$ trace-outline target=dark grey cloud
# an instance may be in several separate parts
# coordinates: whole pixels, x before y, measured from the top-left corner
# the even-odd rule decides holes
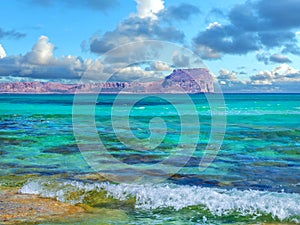
[[[300,4],[299,0],[278,0],[274,1],[266,0],[262,0],[258,2],[256,7],[259,15],[265,20],[269,27],[273,28],[273,29],[277,28],[278,29],[286,29],[298,27],[300,26]]]
[[[264,63],[266,65],[270,64],[269,63],[269,62],[278,63],[291,63],[292,61],[286,56],[279,54],[272,54],[272,55],[268,52],[260,52],[262,53],[257,53],[256,56],[257,60]]]
[[[71,70],[70,64],[66,64],[60,63],[62,64],[39,65],[34,65],[27,61],[24,56],[11,56],[0,59],[0,72],[1,76],[9,77],[26,77],[30,78],[53,79],[79,79],[78,72],[80,71]]]
[[[258,35],[262,44],[267,47],[275,47],[280,46],[291,43],[296,43],[296,36],[294,32],[288,31],[265,31],[267,32],[261,31],[263,32],[259,32]]]
[[[201,32],[193,39],[196,48],[208,47],[213,52],[227,54],[245,54],[260,49],[265,49],[269,50],[273,48],[279,47],[283,48],[282,53],[300,54],[300,49],[293,28],[300,28],[300,0],[277,0],[275,1],[263,0],[257,1],[246,1],[245,3],[236,5],[229,11],[228,16],[229,24],[217,26],[212,26]],[[265,59],[258,58],[261,62]]]
[[[292,61],[286,56],[278,54],[274,54],[270,56],[270,61],[277,63],[291,63]]]
[[[1,76],[22,77],[34,78],[43,79],[79,79],[77,72],[73,71],[69,68],[66,66],[35,66],[33,67],[29,64],[22,64],[22,66],[18,66],[19,61],[20,59],[12,57],[6,57],[8,58],[1,59],[0,62],[1,67],[0,72],[1,70]]]
[[[190,58],[187,56],[177,53],[178,54],[174,54],[172,58],[173,63],[175,67],[190,67]]]
[[[242,31],[261,31],[266,29],[267,28],[262,18],[258,17],[257,13],[254,11],[256,10],[255,5],[249,1],[245,2],[247,3],[237,5],[233,7],[230,11],[228,16],[231,24]]]
[[[193,39],[194,43],[199,46],[207,46],[215,51],[223,53],[236,54],[245,54],[250,51],[259,50],[259,45],[257,39],[257,35],[250,32],[243,32],[235,27],[231,26],[214,26],[199,33],[197,37]]]
[[[95,35],[90,38],[90,51],[98,54],[102,54],[118,46],[131,42],[144,40],[149,39],[175,42],[179,43],[183,43],[185,37],[184,33],[177,28],[173,23],[180,21],[187,21],[194,15],[201,14],[200,10],[197,6],[187,3],[183,3],[176,6],[171,6],[162,10],[156,14],[154,14],[151,16],[139,15],[139,12],[137,15],[133,15],[121,21],[118,25],[114,30],[108,31],[101,35]]]
[[[286,44],[283,50],[282,51],[283,54],[290,53],[296,55],[300,55],[300,47],[298,45],[294,44]]]
[[[183,42],[184,38],[184,33],[178,30],[172,26],[164,26],[160,25],[158,21],[155,21],[148,18],[131,17],[121,22],[115,30],[107,32],[100,36],[98,35],[91,38],[90,45],[90,49],[92,52],[102,54],[116,47],[129,42],[143,40],[147,39],[162,40],[177,42]]]
[[[105,35],[105,36],[101,38],[102,37],[96,37],[91,40],[90,47],[91,52],[97,53],[101,54],[106,52],[116,47],[116,44],[114,43],[109,43],[108,40],[107,41],[109,35]]]
[[[261,0],[257,1],[246,1],[245,3],[234,6],[231,10],[229,14],[229,18],[231,23],[236,26],[248,31],[257,31],[284,30],[300,26],[300,13],[299,15],[300,7],[299,0],[278,0],[274,1],[266,0]]]
[[[183,3],[177,6],[171,6],[169,7],[161,13],[160,12],[159,18],[160,16],[162,20],[173,21],[175,20],[180,21],[184,21],[188,20],[191,16],[198,14],[200,14],[200,12],[199,8],[193,5],[187,3]]]
[[[300,78],[300,73],[293,73],[295,74],[290,74],[286,75],[286,78],[293,79],[297,79],[299,82]]]
[[[1,27],[0,29],[0,38],[8,37],[9,38],[19,39],[24,37],[27,35],[24,33],[18,32],[14,30],[3,30]]]

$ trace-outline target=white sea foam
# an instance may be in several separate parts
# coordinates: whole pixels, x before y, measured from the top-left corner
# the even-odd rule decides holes
[[[295,193],[280,193],[264,191],[249,190],[243,191],[234,189],[230,190],[225,190],[217,188],[206,188],[195,186],[187,186],[160,184],[160,185],[143,185],[100,183],[85,183],[77,181],[60,181],[40,179],[29,180],[18,192],[28,194],[36,194],[45,197],[55,198],[60,201],[66,202],[70,202],[74,204],[81,202],[85,196],[85,194],[80,195],[77,199],[67,199],[68,193],[75,192],[86,193],[89,191],[98,191],[103,190],[107,192],[107,196],[111,196],[122,201],[132,197],[136,198],[135,208],[146,210],[150,210],[160,208],[172,208],[176,210],[191,206],[201,206],[209,210],[213,215],[220,216],[238,212],[242,216],[250,215],[257,216],[264,214],[268,214],[275,218],[282,220],[287,219],[293,219],[294,222],[299,222],[300,208],[300,195]]]

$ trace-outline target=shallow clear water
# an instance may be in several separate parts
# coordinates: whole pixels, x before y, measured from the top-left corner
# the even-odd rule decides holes
[[[79,150],[73,133],[72,116],[73,95],[0,95],[0,173],[2,185],[6,185],[8,175],[28,176],[36,175],[21,186],[20,192],[36,194],[47,197],[53,197],[61,201],[88,204],[100,210],[112,210],[105,216],[95,213],[84,218],[91,224],[107,223],[116,224],[224,224],[272,222],[300,223],[300,95],[276,94],[251,94],[233,95],[227,94],[225,98],[226,114],[226,133],[220,150],[211,165],[204,171],[199,171],[199,165],[209,139],[212,117],[205,95],[195,95],[191,96],[197,110],[200,126],[199,140],[195,151],[182,169],[177,160],[169,162],[168,166],[176,167],[177,173],[160,183],[150,184],[129,184],[125,178],[138,175],[135,170],[118,169],[117,171],[124,179],[118,183],[104,181],[90,177],[97,172],[87,159]],[[166,133],[158,147],[151,150],[132,149],[125,145],[136,141],[126,136],[129,131],[126,127],[119,132],[125,134],[125,143],[118,140],[111,120],[112,108],[117,111],[113,121],[123,121],[127,119],[126,110],[130,104],[131,95],[119,96],[119,103],[113,107],[114,95],[103,95],[98,98],[95,110],[95,118],[97,132],[107,150],[107,154],[97,156],[104,164],[108,154],[122,162],[131,165],[153,165],[169,157],[180,140],[181,131],[180,116],[173,105],[158,97],[146,97],[131,108],[129,121],[130,129],[136,138],[146,140],[150,137],[149,121],[156,116],[162,118],[166,125]],[[181,114],[189,118],[191,115],[190,108],[181,95],[170,95],[169,98],[182,108]],[[71,221],[51,221],[50,224],[76,224],[84,219],[79,217]],[[86,133],[84,142],[88,144],[90,134]],[[161,174],[149,170],[153,177]],[[159,135],[152,140],[160,139]]]

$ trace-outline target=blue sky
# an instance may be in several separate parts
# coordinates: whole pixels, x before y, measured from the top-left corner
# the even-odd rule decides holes
[[[56,80],[66,82],[75,82],[85,73],[99,74],[108,72],[103,70],[103,62],[98,58],[108,50],[133,41],[154,40],[168,41],[187,48],[199,55],[205,64],[215,76],[225,92],[300,92],[300,12],[300,0],[279,0],[275,1],[265,0],[240,1],[234,0],[198,1],[164,0],[64,0],[13,0],[0,2],[1,11],[0,18],[0,82],[23,80]],[[122,79],[130,81],[129,73],[136,73],[142,76],[151,76],[153,71],[145,70],[145,67],[136,65],[125,73]],[[158,71],[162,74],[167,74],[171,68],[165,65],[157,63],[149,67]],[[182,67],[189,67],[188,63],[182,63]]]

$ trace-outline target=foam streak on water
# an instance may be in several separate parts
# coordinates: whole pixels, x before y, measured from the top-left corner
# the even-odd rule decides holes
[[[258,191],[252,190],[242,191],[234,189],[230,190],[226,190],[217,188],[206,188],[193,186],[167,185],[168,184],[152,185],[114,184],[105,182],[101,183],[86,183],[78,181],[61,181],[38,178],[40,179],[30,180],[19,190],[20,193],[29,194],[37,194],[43,197],[48,197],[55,198],[60,201],[66,202],[70,202],[74,204],[82,202],[86,194],[90,191],[99,191],[103,190],[107,192],[107,197],[112,197],[121,201],[131,198],[136,198],[135,208],[142,210],[152,210],[162,208],[171,208],[174,210],[179,210],[191,206],[201,206],[209,210],[212,215],[219,216],[228,215],[233,213],[237,213],[241,216],[253,215],[253,217],[262,215],[271,215],[272,218],[281,220],[290,219],[297,223],[299,222],[300,208],[300,195],[295,193],[282,193],[263,191]],[[75,198],[68,200],[69,193],[82,193]]]

